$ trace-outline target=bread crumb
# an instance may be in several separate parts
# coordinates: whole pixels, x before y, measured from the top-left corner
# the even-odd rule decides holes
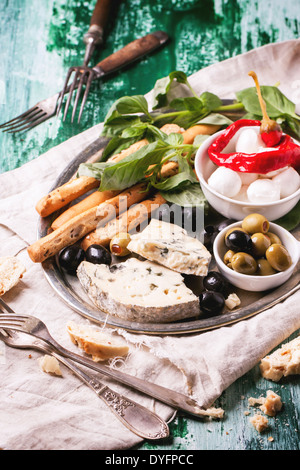
[[[23,264],[15,257],[2,257],[0,260],[0,296],[4,295],[7,292],[15,286],[23,276],[23,275],[26,270]]]
[[[272,417],[276,415],[278,411],[280,411],[282,407],[282,402],[280,396],[270,390],[267,391],[267,396],[264,403],[260,408],[265,414]]]
[[[277,382],[283,377],[288,377],[286,376],[300,374],[300,335],[293,340],[283,345],[272,353],[271,355],[268,355],[261,360],[260,366],[260,370],[262,375],[265,379]]]
[[[38,362],[40,367],[42,371],[48,373],[53,374],[58,376],[62,376],[62,374],[58,360],[54,357],[50,355],[46,355],[39,358],[38,357]]]
[[[269,423],[268,424],[268,419],[264,416],[260,414],[255,414],[254,416],[249,418],[249,419],[251,423],[258,432],[261,433],[265,431],[268,427]]]
[[[257,398],[251,397],[248,400],[249,405],[252,406],[256,406],[260,405],[259,407],[261,411],[269,416],[275,416],[280,409],[281,411],[282,405],[281,397],[274,392],[270,390],[267,391],[267,396],[265,397],[261,397]]]

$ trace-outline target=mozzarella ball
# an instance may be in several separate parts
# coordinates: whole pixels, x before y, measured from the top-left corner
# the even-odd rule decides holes
[[[272,181],[278,185],[279,185],[281,198],[284,198],[289,196],[298,190],[300,186],[300,176],[297,171],[293,168],[289,167],[272,178]]]
[[[286,166],[286,167],[281,168],[277,170],[275,170],[265,174],[260,174],[259,176],[262,178],[274,178],[272,177],[276,176],[288,168],[290,168]]]
[[[241,180],[237,172],[225,167],[218,167],[212,174],[208,180],[208,185],[212,188],[217,192],[227,197],[233,197],[240,191],[242,184]]]
[[[248,198],[250,202],[259,203],[266,203],[275,201],[280,200],[280,186],[269,179],[258,179],[250,184],[247,191]]]
[[[249,202],[247,193],[248,185],[242,185],[241,189],[240,190],[234,197],[235,200],[243,202]]]
[[[242,183],[242,185],[249,185],[253,182],[258,178],[258,174],[256,173],[250,173],[238,172],[239,175],[241,179]]]
[[[250,154],[253,153],[257,153],[258,150],[261,145],[258,134],[255,130],[250,128],[251,129],[246,129],[242,131],[236,143],[236,152],[246,153]]]

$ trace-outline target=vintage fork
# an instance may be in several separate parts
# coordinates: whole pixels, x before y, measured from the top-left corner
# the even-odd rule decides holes
[[[11,347],[19,349],[33,349],[53,356],[60,362],[74,373],[78,377],[101,398],[122,423],[131,431],[141,437],[148,440],[156,440],[165,438],[169,436],[169,428],[166,422],[156,414],[149,410],[143,406],[112,390],[107,386],[103,384],[94,376],[89,375],[69,360],[59,355],[44,341],[24,333],[16,331],[6,330],[0,330],[0,339],[6,344]]]
[[[84,42],[86,45],[85,53],[83,63],[83,65],[78,67],[73,66],[68,70],[67,77],[68,77],[67,82],[68,82],[73,72],[75,72],[74,82],[74,88],[82,69],[88,66],[91,58],[96,47],[103,43],[104,26],[105,27],[111,10],[111,6],[112,0],[97,0],[91,20],[89,29],[84,36]],[[72,87],[68,97],[67,103],[70,103],[74,89]],[[76,109],[74,105],[74,111],[72,115],[72,123],[73,121]],[[60,95],[62,100],[65,93],[64,92]],[[64,85],[64,89],[68,87]],[[57,110],[57,115],[59,112]]]
[[[195,400],[185,395],[161,386],[138,378],[96,362],[88,358],[81,356],[66,349],[54,340],[50,334],[46,326],[42,321],[35,317],[27,315],[12,314],[0,314],[0,329],[8,329],[26,333],[44,341],[51,347],[51,350],[78,363],[116,380],[121,383],[135,389],[172,407],[198,417],[202,417],[206,416],[206,411],[198,405]],[[0,297],[0,306],[3,305],[3,301]]]
[[[168,37],[163,31],[158,31],[153,33],[149,34],[130,43],[123,48],[104,59],[92,69],[93,77],[90,82],[101,77],[105,77],[110,74],[128,65],[132,62],[141,58],[162,45],[167,41]],[[65,94],[69,93],[72,84],[65,89],[55,94],[51,97],[41,101],[25,112],[7,122],[0,125],[0,129],[4,132],[12,133],[28,131],[38,125],[57,114],[58,104],[62,105],[63,99]],[[73,91],[77,88],[78,84],[75,83]],[[85,89],[85,101],[87,96]]]
[[[70,89],[65,107],[63,120],[65,120],[71,101],[74,90],[77,89],[71,119],[73,122],[84,85],[85,88],[78,117],[78,123],[80,121],[91,85],[94,80],[116,71],[146,54],[152,51],[166,42],[168,38],[167,34],[161,31],[157,31],[135,40],[110,56],[103,60],[93,67],[73,67],[69,69],[61,95],[59,99],[59,104],[57,110],[57,116],[62,108],[65,93],[69,86]],[[69,84],[70,78],[74,71],[75,76],[70,86]]]

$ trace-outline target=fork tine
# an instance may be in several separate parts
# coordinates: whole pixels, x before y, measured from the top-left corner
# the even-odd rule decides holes
[[[87,73],[85,72],[84,72],[81,77],[79,81],[79,82],[77,90],[74,104],[72,114],[71,120],[72,124],[73,122],[77,108],[80,96],[81,96],[81,92],[83,87],[84,81],[84,75]]]
[[[67,100],[64,111],[63,121],[65,121],[67,114],[75,88],[79,80],[79,83],[82,81],[82,77],[79,79],[79,77],[81,73],[78,69],[76,69],[74,78],[72,82]]]
[[[21,127],[25,126],[26,124],[30,123],[39,118],[44,111],[41,109],[36,110],[38,111],[33,112],[29,115],[21,120],[17,121],[19,122],[14,123],[6,128],[3,129],[3,132],[8,132],[12,131],[16,129],[17,130]]]
[[[78,118],[78,122],[79,124],[82,114],[89,91],[94,75],[94,72],[88,72],[88,74],[89,76],[87,81],[85,90],[81,105],[81,106]]]
[[[61,110],[63,103],[64,96],[66,93],[68,85],[68,83],[72,74],[74,70],[77,70],[73,67],[70,67],[67,74],[62,91],[59,98],[58,103],[56,114],[58,116]]]
[[[0,304],[1,306],[4,310],[5,311],[8,313],[10,313],[14,314],[14,312],[6,302],[5,303],[1,297],[0,298]]]
[[[28,110],[20,115],[9,121],[0,125],[0,128],[4,128],[8,126],[9,126],[16,121],[19,121],[25,118],[26,117],[28,117],[28,115],[37,109],[37,106],[34,106]]]
[[[48,119],[48,117],[47,113],[45,113],[41,115],[39,119],[34,120],[33,122],[29,122],[26,126],[24,125],[21,127],[8,131],[8,133],[12,133],[28,131],[29,130],[41,123]]]

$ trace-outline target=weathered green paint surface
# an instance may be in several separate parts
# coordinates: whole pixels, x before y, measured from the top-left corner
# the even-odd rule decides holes
[[[116,74],[105,80],[94,84],[80,125],[53,118],[26,134],[16,135],[0,133],[0,172],[14,169],[67,139],[102,121],[111,105],[119,96],[146,93],[151,89],[157,79],[176,69],[190,74],[206,66],[267,43],[298,38],[300,25],[300,0],[156,0],[124,0],[115,1],[112,18],[108,27],[104,48],[98,51],[95,58],[97,62],[135,38],[159,29],[165,30],[171,37],[170,43],[164,48],[124,71]],[[1,61],[0,76],[0,122],[4,122],[23,112],[40,100],[52,95],[62,87],[68,66],[81,63],[84,52],[82,38],[87,29],[95,1],[75,0],[0,0]],[[300,450],[300,378],[285,379],[281,384],[273,384],[261,379],[257,366],[225,391],[217,404],[226,410],[226,418],[222,421],[199,421],[179,415],[170,425],[171,437],[164,445],[143,444],[139,449],[218,450]],[[260,436],[249,423],[248,406],[248,397],[264,395],[269,388],[280,394],[284,402],[284,410],[275,418],[270,418],[270,431]],[[269,441],[270,435],[275,440]]]

